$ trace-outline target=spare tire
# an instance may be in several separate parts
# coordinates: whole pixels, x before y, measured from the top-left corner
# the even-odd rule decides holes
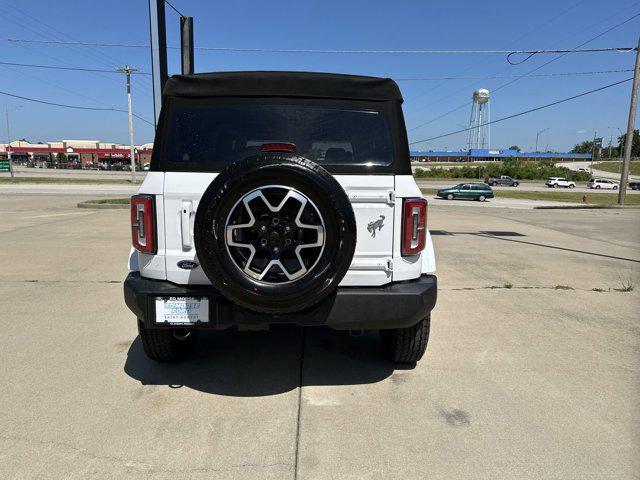
[[[291,154],[270,152],[260,154],[232,163],[214,179],[205,192],[198,206],[194,229],[196,252],[201,266],[214,287],[224,296],[238,305],[257,312],[279,314],[302,310],[315,304],[333,292],[348,270],[354,254],[356,243],[356,221],[349,198],[335,178],[319,165],[305,158]]]

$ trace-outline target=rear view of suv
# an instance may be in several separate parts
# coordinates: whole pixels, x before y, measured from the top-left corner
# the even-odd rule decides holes
[[[131,202],[132,248],[129,261],[130,272],[124,284],[125,301],[138,320],[139,333],[146,355],[157,361],[179,361],[195,349],[197,333],[202,329],[259,328],[273,324],[326,325],[339,330],[379,330],[383,346],[391,361],[413,363],[421,358],[427,346],[431,313],[436,301],[435,256],[427,227],[427,205],[412,176],[399,89],[392,80],[372,77],[292,72],[231,72],[175,76],[167,81],[149,174]]]
[[[558,187],[567,188],[575,188],[576,185],[575,182],[567,180],[566,178],[558,177],[548,177],[545,183],[546,186],[550,188],[560,188]]]

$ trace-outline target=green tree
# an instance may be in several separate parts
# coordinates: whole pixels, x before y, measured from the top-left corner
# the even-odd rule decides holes
[[[58,163],[64,163],[66,162],[67,158],[66,154],[62,152],[58,152],[56,155],[56,159],[55,162]]]
[[[631,154],[632,157],[640,157],[640,132],[637,128],[633,132],[633,136]],[[618,138],[619,144],[618,148],[624,152],[626,141],[626,133]]]
[[[519,152],[521,151],[520,147],[516,145],[514,145],[509,147],[509,150],[515,150]]]
[[[570,152],[571,153],[579,153],[583,154],[592,152],[593,145],[593,141],[587,140],[586,140],[581,143],[574,146]]]

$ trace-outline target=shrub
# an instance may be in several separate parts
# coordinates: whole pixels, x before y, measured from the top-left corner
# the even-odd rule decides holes
[[[523,161],[516,158],[508,158],[503,161],[491,163],[478,167],[474,166],[468,166],[449,168],[436,167],[431,169],[417,168],[414,173],[415,178],[478,178],[497,177],[502,175],[506,175],[521,180],[543,180],[551,176],[564,177],[570,180],[577,181],[588,181],[592,176],[587,172],[576,172],[562,166],[555,166],[554,160],[527,161]]]

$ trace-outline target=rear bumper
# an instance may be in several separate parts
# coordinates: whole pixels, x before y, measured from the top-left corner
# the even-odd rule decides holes
[[[124,295],[127,306],[148,328],[172,328],[171,324],[155,324],[155,297],[205,297],[209,299],[209,323],[189,326],[198,329],[222,329],[237,325],[253,326],[275,324],[293,324],[305,326],[318,326],[325,325],[339,330],[404,328],[414,325],[428,314],[435,306],[437,295],[437,278],[433,275],[422,275],[419,279],[393,283],[379,287],[340,287],[330,296],[315,306],[304,311],[281,315],[274,315],[254,313],[234,304],[221,295],[212,286],[183,286],[164,281],[142,278],[138,272],[132,272],[126,278],[124,284]]]

